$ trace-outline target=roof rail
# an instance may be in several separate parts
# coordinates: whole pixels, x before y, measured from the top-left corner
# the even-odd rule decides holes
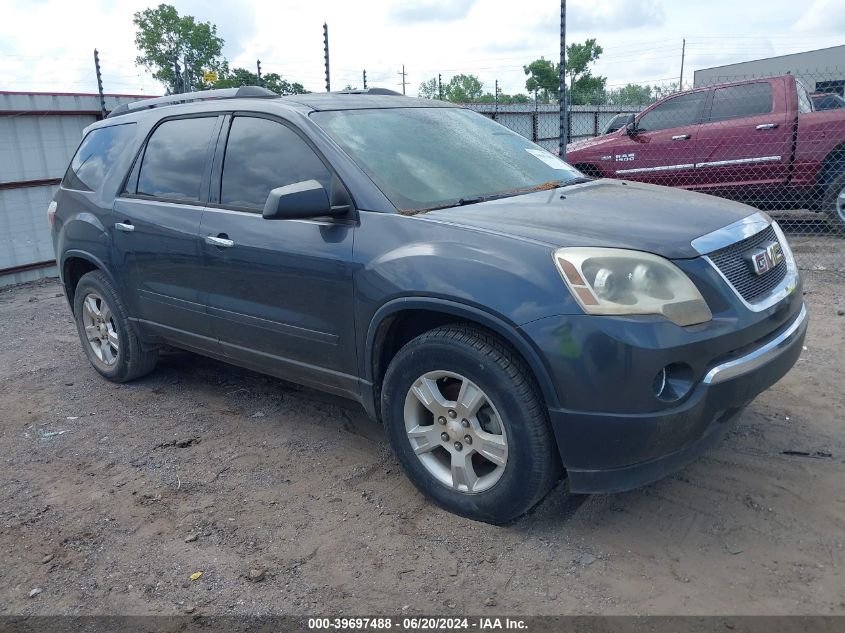
[[[381,88],[369,88],[361,91],[357,89],[336,91],[336,94],[375,95],[381,95],[404,96],[400,93],[391,89]]]
[[[142,110],[183,103],[219,99],[246,98],[266,98],[279,97],[278,94],[262,87],[256,86],[242,86],[237,88],[227,88],[201,91],[170,95],[162,97],[147,99],[118,106],[109,114],[107,118],[119,116]]]

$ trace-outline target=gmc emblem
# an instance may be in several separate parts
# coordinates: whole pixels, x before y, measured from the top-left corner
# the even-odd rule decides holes
[[[761,276],[776,266],[785,258],[779,243],[774,241],[764,244],[759,248],[750,253],[749,257],[754,273]]]

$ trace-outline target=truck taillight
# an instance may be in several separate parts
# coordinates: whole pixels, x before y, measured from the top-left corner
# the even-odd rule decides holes
[[[56,201],[51,201],[48,207],[47,211],[48,223],[51,229],[54,228],[56,212],[57,210],[57,205]]]

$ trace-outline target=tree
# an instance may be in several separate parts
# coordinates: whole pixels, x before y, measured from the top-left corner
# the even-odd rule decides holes
[[[463,103],[475,102],[483,95],[483,84],[475,75],[469,74],[460,74],[452,77],[448,83],[444,86],[444,98],[452,102]]]
[[[136,63],[152,72],[152,76],[166,86],[173,93],[192,88],[203,89],[209,87],[202,77],[205,71],[220,71],[224,63],[222,52],[224,40],[218,36],[216,26],[208,22],[197,22],[193,16],[180,16],[172,5],[160,4],[156,9],[149,8],[134,14],[133,22],[137,28],[135,43],[141,54],[136,59]],[[182,82],[177,81],[176,68],[178,62]]]
[[[619,89],[612,90],[607,93],[607,101],[608,105],[622,105],[629,106],[646,105],[651,103],[655,100],[652,86],[648,85],[630,84],[630,83]]]
[[[589,38],[582,44],[574,43],[567,46],[565,74],[568,78],[569,102],[575,104],[602,103],[606,82],[606,78],[592,75],[588,67],[599,58],[603,51],[594,38]],[[560,96],[560,65],[541,57],[522,68],[528,77],[525,88],[532,93],[537,91],[539,98],[545,101],[559,100]]]
[[[523,67],[525,74],[529,76],[525,85],[527,90],[531,93],[537,92],[539,98],[546,102],[559,99],[559,65],[551,61],[541,58]]]
[[[422,98],[433,99],[439,98],[438,82],[436,77],[433,77],[421,83],[418,89],[418,97]]]
[[[238,68],[230,70],[225,62],[222,67],[217,81],[213,84],[212,88],[228,88],[255,85],[261,85],[266,88],[281,95],[298,94],[304,94],[308,92],[303,85],[297,82],[289,82],[276,73],[268,73],[263,75],[260,84],[256,73],[246,69]]]

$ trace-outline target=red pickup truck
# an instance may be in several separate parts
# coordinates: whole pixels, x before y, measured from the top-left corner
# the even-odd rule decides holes
[[[570,144],[567,148],[567,161],[589,176],[620,178],[691,189],[747,202],[764,209],[807,208],[827,212],[838,230],[845,230],[845,109],[815,111],[805,86],[791,75],[710,86],[674,94],[656,103],[637,115],[630,115],[626,125],[613,133]]]

